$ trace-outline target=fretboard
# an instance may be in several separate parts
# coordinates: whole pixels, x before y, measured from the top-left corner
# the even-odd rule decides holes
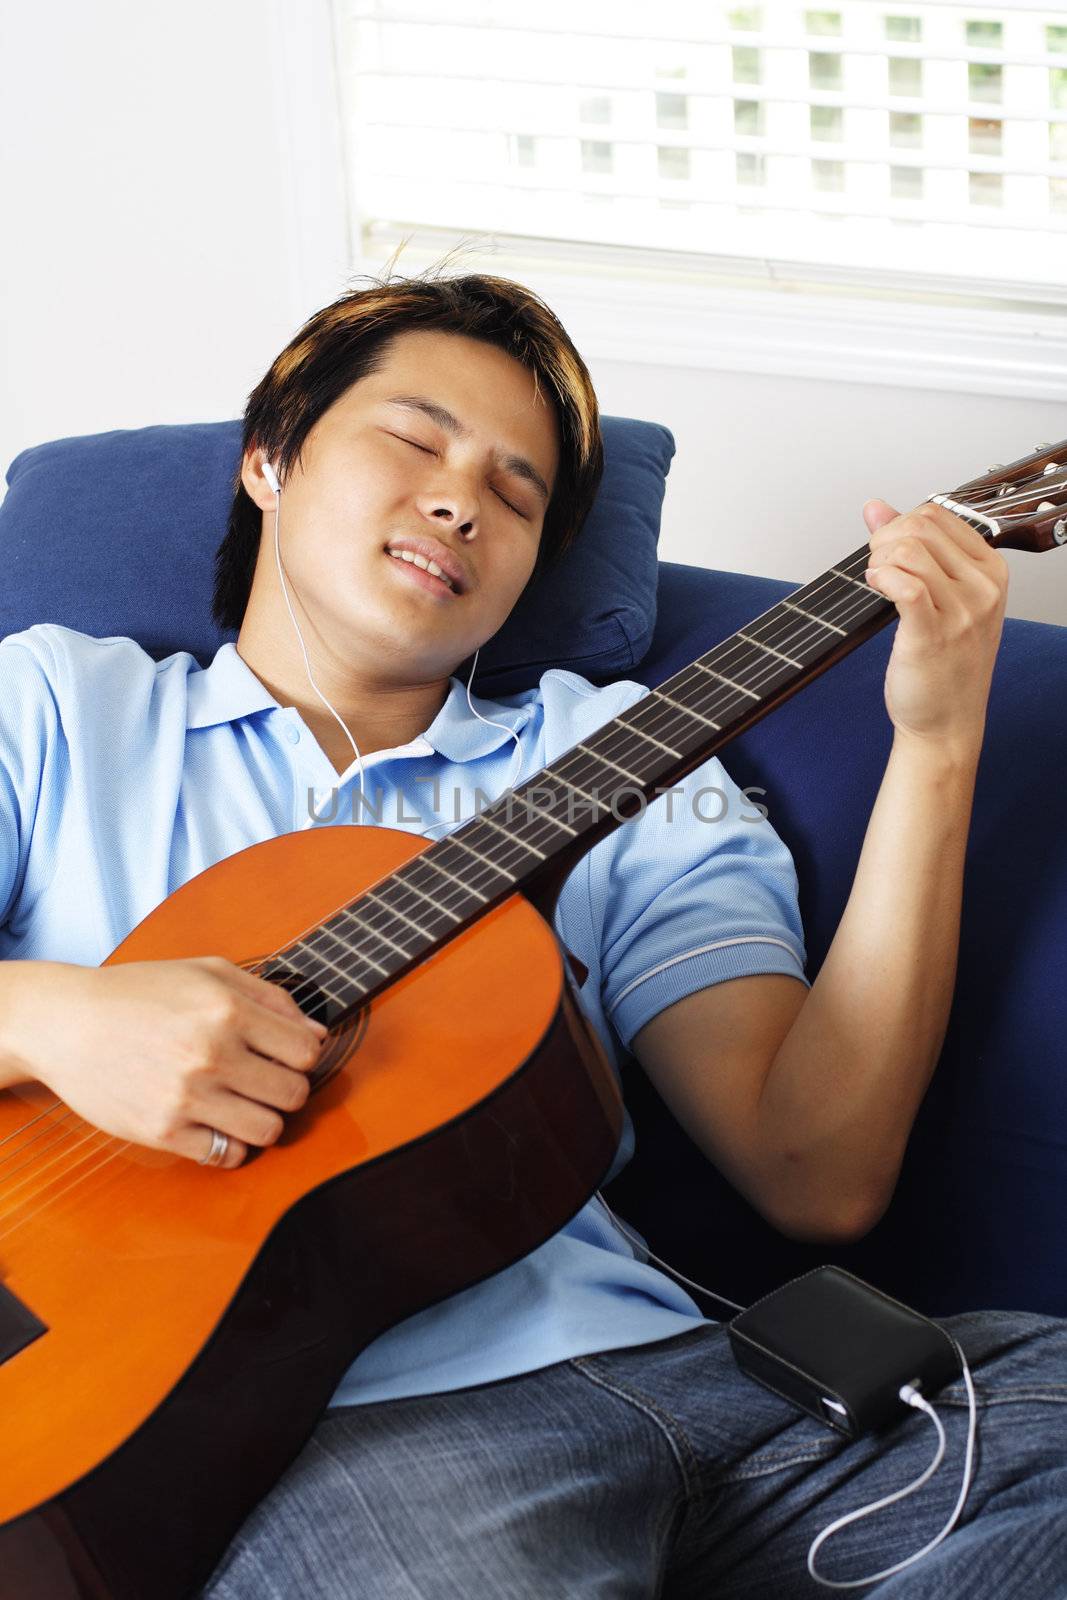
[[[871,551],[867,543],[671,676],[515,790],[509,790],[258,968],[267,979],[299,973],[302,993],[319,989],[332,1017],[363,1002],[505,898],[519,890],[533,896],[538,884],[561,881],[591,847],[812,679],[895,617],[896,607],[870,588],[863,576]]]

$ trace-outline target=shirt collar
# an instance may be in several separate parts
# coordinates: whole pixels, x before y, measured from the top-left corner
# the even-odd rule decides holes
[[[508,727],[518,733],[533,713],[532,690],[520,705],[505,705],[471,693],[472,702],[481,715],[506,725],[499,727],[481,722],[469,709],[465,683],[451,675],[446,699],[422,736],[434,750],[452,762],[465,762],[489,753],[509,739]],[[186,728],[197,729],[235,721],[264,710],[285,710],[238,653],[234,641],[220,645],[209,667],[188,674]]]

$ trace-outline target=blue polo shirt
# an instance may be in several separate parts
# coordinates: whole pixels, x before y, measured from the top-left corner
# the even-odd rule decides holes
[[[471,715],[463,682],[453,676],[441,710],[415,740],[364,758],[364,804],[355,802],[356,762],[339,776],[295,707],[280,705],[229,642],[203,670],[190,652],[178,652],[157,663],[129,637],[95,638],[55,624],[39,624],[0,641],[0,959],[44,959],[98,966],[149,912],[196,873],[253,843],[304,827],[381,824],[438,839],[650,692],[629,679],[598,687],[567,669],[546,670],[537,686],[495,702],[472,695],[477,711],[505,726],[490,726]],[[807,984],[796,875],[790,853],[756,803],[738,789],[715,757],[587,852],[562,888],[553,918],[556,933],[589,970],[578,996],[616,1071],[636,1031],[660,1010],[701,987],[746,974],[785,973]],[[708,1320],[687,1293],[622,1236],[596,1194],[558,1234],[501,1272],[393,1326],[363,1350],[343,1378],[330,1404],[356,1404],[486,1383],[582,1354],[664,1339]],[[607,1183],[633,1154],[633,1128],[628,1114]]]

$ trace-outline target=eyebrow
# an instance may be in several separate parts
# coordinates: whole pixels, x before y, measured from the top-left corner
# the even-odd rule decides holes
[[[457,417],[443,406],[425,396],[413,395],[395,395],[386,400],[387,404],[421,412],[454,436],[461,438],[470,437],[470,431]],[[499,455],[500,463],[513,474],[529,482],[535,488],[546,503],[550,500],[550,492],[542,475],[528,459],[519,455],[508,453]]]

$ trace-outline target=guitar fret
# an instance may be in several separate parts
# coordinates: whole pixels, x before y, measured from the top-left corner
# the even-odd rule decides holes
[[[319,975],[312,974],[315,983],[329,999],[339,1006],[343,1006],[346,1002],[343,995],[338,995],[326,987]],[[297,939],[291,948],[309,950],[312,954],[316,954],[313,948],[304,941]],[[335,966],[334,969],[341,978],[345,986],[350,985],[350,978],[348,974]],[[389,975],[385,968],[380,969],[385,976]],[[305,969],[301,968],[301,975],[306,976]]]
[[[596,760],[601,761],[612,767],[633,783],[638,784],[640,780],[617,763],[606,756],[592,749],[580,740],[575,747],[584,751]]]
[[[866,596],[873,598],[874,594],[869,585],[842,571],[834,566],[828,569],[857,587],[861,589]]]
[[[324,923],[315,932],[315,938],[324,932],[338,945],[346,962],[353,953],[357,960],[376,968],[384,975],[388,975],[388,968],[384,967],[371,956],[353,947],[335,928],[334,923],[355,922],[357,930],[361,930],[362,926],[357,918],[348,910],[344,910],[328,922]],[[308,941],[302,941],[305,948],[310,948],[319,960],[330,966],[343,978],[347,976],[346,970],[317,946],[311,946]]]
[[[527,807],[531,807],[550,821],[565,829],[574,836],[576,835],[576,830],[550,812],[527,798],[523,801]],[[567,780],[561,778],[560,781],[567,784]],[[578,785],[567,785],[577,789]],[[600,803],[594,800],[594,804]],[[589,795],[585,798],[592,798]],[[584,791],[578,791],[584,793]]]
[[[404,888],[417,894],[429,904],[435,911],[442,910],[456,922],[461,922],[461,918],[447,908],[442,906],[430,896],[416,886],[409,877],[400,872],[397,876],[397,880]]]
[[[761,697],[758,692],[753,691],[709,667],[702,662],[693,663],[699,666],[705,671],[743,693],[758,701]]]
[[[365,890],[361,899],[370,899],[382,907],[392,915],[399,917],[410,924],[420,936],[425,937],[426,930],[416,921],[398,908],[379,896],[372,890]]]
[[[744,638],[747,642],[757,645],[760,649],[776,656],[781,660],[797,667],[803,667],[805,663],[798,661],[772,646],[752,637],[741,630],[738,630],[737,637]]]
[[[682,709],[718,731],[722,731],[722,725],[713,719],[689,706],[685,706],[661,689],[657,689],[653,692],[660,698]]]
[[[528,840],[510,832],[486,813],[482,813],[479,820],[492,826],[513,844],[517,843],[536,854],[543,860],[547,859],[546,855]]]
[[[306,941],[299,940],[295,942],[306,949],[311,949],[317,959],[333,969],[338,975],[347,980],[347,973],[321,951],[309,945]],[[357,952],[359,959],[369,962],[373,966],[377,967],[382,974],[388,976],[388,969],[382,966],[371,957],[361,951]],[[331,934],[338,943],[345,947],[345,941],[339,938],[336,934]]]
[[[372,933],[374,937],[381,940],[386,944],[390,945],[397,953],[407,960],[413,952],[407,950],[402,946],[398,944],[379,928],[370,928],[368,924],[364,924],[368,931]]]
[[[419,860],[426,865],[443,874],[465,891],[471,892],[484,902],[489,899],[464,880],[457,877],[433,858],[431,852],[427,851]],[[455,834],[447,841],[451,843],[455,840]]]
[[[682,753],[672,748],[632,723],[623,723],[620,717],[619,721],[627,733],[634,733],[658,746],[663,751],[676,758],[680,758]]]
[[[457,835],[453,835],[449,841],[466,850],[483,862],[493,871],[511,881],[510,874],[504,869],[500,867],[489,857]]]
[[[846,630],[812,613],[785,598],[780,603],[803,615],[812,621],[834,631],[843,636],[848,636]]]

